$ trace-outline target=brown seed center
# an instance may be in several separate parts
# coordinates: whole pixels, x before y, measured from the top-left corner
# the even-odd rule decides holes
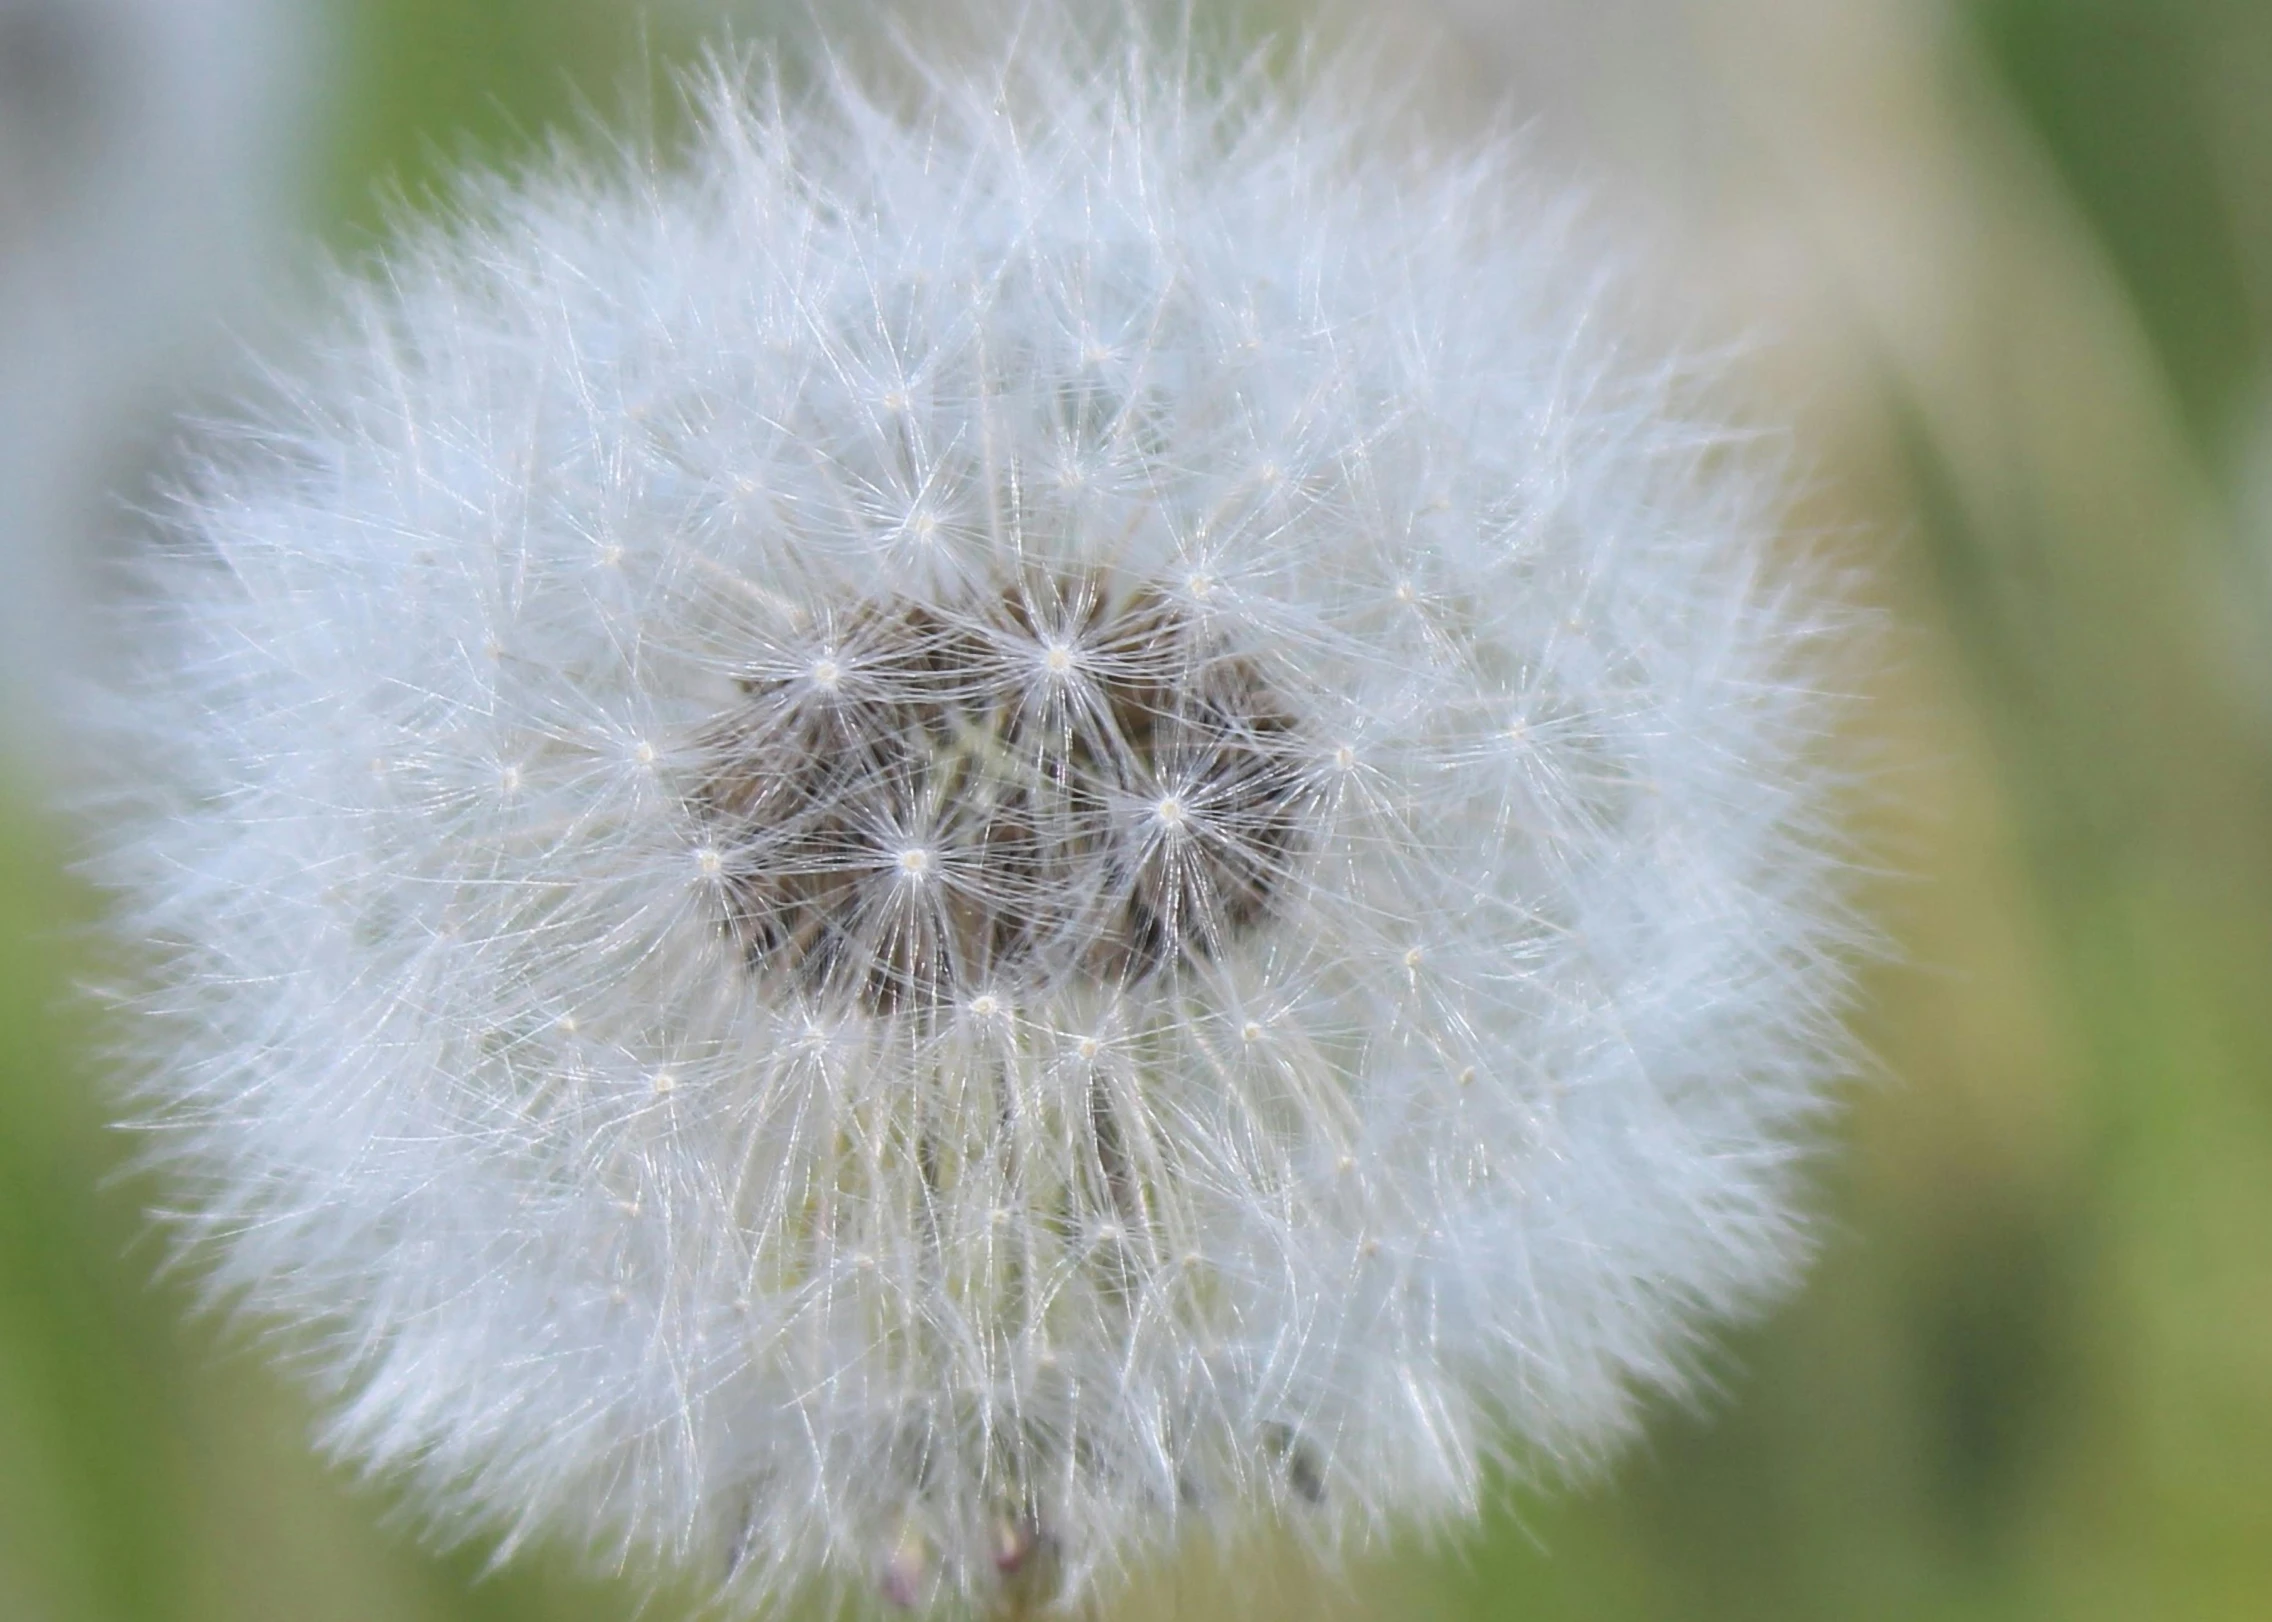
[[[1213,957],[1271,913],[1303,843],[1313,777],[1298,720],[1255,662],[1215,628],[1150,588],[1117,594],[1110,579],[1041,577],[945,606],[889,597],[861,604],[813,632],[801,667],[744,678],[742,699],[704,731],[701,778],[689,801],[719,856],[713,880],[726,928],[755,975],[878,1014],[966,1001],[990,987],[1033,990],[1079,977],[1127,984]]]

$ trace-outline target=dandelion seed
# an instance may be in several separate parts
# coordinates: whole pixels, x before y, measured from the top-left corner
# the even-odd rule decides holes
[[[879,1590],[892,1605],[911,1610],[922,1602],[931,1586],[933,1566],[929,1550],[921,1534],[911,1529],[902,1533],[884,1564],[879,1579]]]
[[[335,1450],[413,1481],[450,1528],[550,1529],[609,1560],[687,1565],[748,1611],[828,1587],[911,1608],[1078,1606],[1183,1541],[1286,1520],[1326,1552],[1475,1510],[1489,1459],[1591,1459],[1629,1428],[1640,1390],[1676,1384],[1703,1322],[1765,1299],[1801,1252],[1789,1168],[1840,1060],[1843,916],[1819,746],[1834,608],[1775,543],[1773,478],[1686,408],[1676,368],[1634,371],[1603,336],[1581,244],[1499,147],[1430,158],[1327,84],[1293,93],[1127,42],[1100,53],[1035,27],[1003,72],[930,72],[921,106],[895,115],[844,79],[790,107],[721,85],[680,169],[497,183],[479,219],[404,247],[264,423],[211,452],[157,576],[166,635],[114,752],[140,773],[111,853],[126,928],[158,948],[145,1120],[199,1190],[183,1222],[224,1292],[307,1329],[328,1382]]]

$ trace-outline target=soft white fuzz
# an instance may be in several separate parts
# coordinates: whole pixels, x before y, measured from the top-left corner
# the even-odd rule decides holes
[[[1574,237],[1494,145],[1432,157],[1325,92],[1194,81],[1185,58],[1028,41],[992,76],[940,75],[903,107],[838,83],[795,103],[722,87],[683,164],[495,184],[466,223],[406,246],[185,496],[149,639],[160,651],[122,738],[140,808],[106,862],[138,937],[161,945],[147,1110],[221,1289],[302,1332],[331,1391],[338,1453],[417,1482],[442,1525],[567,1535],[630,1562],[690,1562],[752,1609],[815,1584],[919,1605],[1071,1603],[1188,1536],[1286,1521],[1328,1550],[1474,1510],[1487,1464],[1583,1461],[1628,1426],[1637,1390],[1676,1384],[1699,1325],[1757,1302],[1793,1269],[1792,1165],[1839,1060],[1839,879],[1824,831],[1822,594],[1774,548],[1775,488],[1749,448],[1683,409],[1680,375],[1621,355]]]

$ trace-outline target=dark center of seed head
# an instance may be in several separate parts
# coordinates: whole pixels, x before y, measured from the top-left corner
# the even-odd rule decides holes
[[[995,987],[1029,991],[1080,978],[1126,985],[1210,958],[1266,918],[1282,896],[1301,844],[1310,790],[1301,726],[1256,662],[1184,608],[1148,588],[1118,595],[1107,578],[1039,579],[942,607],[889,598],[863,603],[814,633],[803,669],[742,680],[743,697],[702,735],[703,775],[689,802],[710,836],[722,925],[754,975],[828,1001],[882,1013],[973,1000]]]

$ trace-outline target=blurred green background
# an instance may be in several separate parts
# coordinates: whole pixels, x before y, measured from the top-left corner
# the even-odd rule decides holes
[[[1821,1256],[1801,1296],[1726,1342],[1707,1402],[1657,1415],[1644,1443],[1601,1480],[1554,1493],[1513,1488],[1474,1534],[1362,1566],[1351,1585],[1314,1582],[1286,1561],[1275,1612],[1435,1619],[2266,1618],[2272,1609],[2272,16],[2266,0],[1443,0],[1460,93],[1478,105],[1535,93],[1541,150],[1592,165],[1605,210],[1625,202],[1721,313],[1758,331],[1764,408],[1795,422],[1811,490],[1800,520],[1869,554],[1896,631],[1864,739],[1875,765],[1868,838],[1888,873],[1873,893],[1897,954],[1869,975],[1860,1019],[1883,1070],[1862,1082],[1821,1176]],[[629,1618],[640,1598],[537,1557],[485,1575],[479,1554],[427,1554],[381,1488],[351,1484],[307,1454],[308,1412],[241,1335],[187,1316],[107,1118],[96,1029],[70,997],[89,905],[25,788],[0,813],[0,1619],[47,1622]],[[383,188],[414,198],[466,159],[511,159],[685,59],[705,24],[690,0],[642,16],[616,0],[337,0],[301,225],[351,259],[385,240]],[[1203,1571],[1137,1596],[1130,1615],[1220,1615]]]

